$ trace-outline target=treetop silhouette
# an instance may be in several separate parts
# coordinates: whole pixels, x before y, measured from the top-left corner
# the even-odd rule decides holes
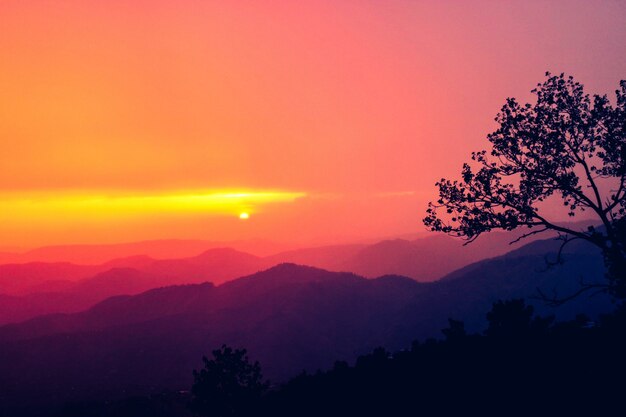
[[[191,392],[193,397],[190,407],[193,412],[199,415],[221,417],[244,415],[255,407],[263,394],[268,388],[268,383],[264,382],[262,377],[261,368],[258,362],[250,363],[245,349],[237,349],[224,345],[220,349],[214,350],[212,359],[203,356],[204,368],[198,371],[193,370],[194,382]]]
[[[521,227],[530,228],[521,238],[551,230],[558,232],[563,242],[561,249],[570,241],[580,239],[595,245],[602,251],[607,269],[607,284],[584,284],[580,292],[599,287],[619,298],[626,297],[626,82],[621,80],[614,106],[606,96],[593,95],[593,99],[585,92],[582,84],[563,74],[554,76],[546,72],[546,80],[532,90],[538,99],[535,104],[521,104],[514,98],[508,98],[495,120],[500,124],[499,128],[487,137],[491,145],[491,151],[482,150],[471,154],[472,163],[463,164],[460,180],[442,179],[435,184],[439,189],[439,200],[429,203],[424,223],[431,231],[440,231],[472,242],[483,233],[498,229],[509,231]],[[581,230],[566,226],[549,218],[542,209],[542,202],[559,197],[570,218],[585,213],[592,213],[599,226]]]

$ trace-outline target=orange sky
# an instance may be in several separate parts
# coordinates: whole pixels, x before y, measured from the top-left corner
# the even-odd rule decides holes
[[[288,242],[326,242],[424,231],[421,221],[427,201],[435,197],[434,181],[443,176],[455,176],[471,151],[485,147],[485,136],[494,126],[493,118],[507,96],[530,99],[529,91],[547,71],[571,73],[592,92],[611,93],[626,74],[626,3],[615,1],[594,2],[498,1],[471,2],[365,1],[35,1],[24,0],[0,2],[0,247],[82,242],[112,242],[172,237],[223,240],[257,237]],[[226,194],[247,194],[235,203],[206,203]],[[241,211],[251,212],[248,220],[238,219]]]

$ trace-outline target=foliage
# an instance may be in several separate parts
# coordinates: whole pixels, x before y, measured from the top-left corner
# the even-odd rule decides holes
[[[498,229],[510,231],[519,227],[533,228],[523,237],[549,230],[559,232],[564,244],[575,239],[583,239],[600,248],[605,258],[608,281],[607,290],[617,297],[626,296],[626,187],[626,82],[621,80],[614,107],[605,95],[591,97],[584,92],[583,85],[564,75],[553,76],[547,72],[547,79],[531,91],[538,97],[535,104],[521,104],[509,97],[496,118],[500,128],[487,136],[492,148],[489,153],[484,150],[472,153],[472,163],[463,164],[460,180],[442,179],[435,184],[439,189],[439,201],[429,204],[424,224],[433,231],[440,231],[472,241],[483,233]],[[542,203],[553,198],[560,199],[568,215],[573,217],[584,212],[591,213],[601,227],[590,227],[586,230],[580,230],[560,224],[549,218],[542,209]]]
[[[443,330],[446,340],[429,339],[424,342],[414,342],[411,349],[390,354],[380,348],[360,358],[351,366],[339,361],[330,371],[300,375],[264,398],[260,415],[283,416],[330,416],[479,415],[483,416],[522,415],[612,415],[623,411],[623,381],[619,378],[626,370],[624,327],[626,323],[626,308],[592,322],[582,315],[569,322],[553,323],[552,318],[533,317],[533,309],[520,299],[495,303],[488,314],[489,328],[482,334],[466,334],[462,321],[450,320],[450,328]]]
[[[492,310],[486,315],[489,325],[484,334],[495,338],[508,339],[521,339],[529,336],[547,333],[549,326],[553,321],[552,317],[547,318],[533,317],[534,309],[531,305],[526,305],[523,299],[515,299],[506,301],[499,301],[493,304]]]
[[[205,405],[203,415],[224,415],[219,404],[225,401],[236,401],[237,406],[228,410],[231,416],[315,417],[320,416],[338,416],[473,415],[489,416],[516,415],[623,415],[625,382],[619,377],[626,372],[626,339],[623,334],[626,327],[626,307],[592,321],[582,315],[571,321],[555,323],[549,318],[535,317],[531,307],[519,300],[497,301],[487,315],[489,326],[482,334],[468,334],[462,321],[450,320],[450,327],[443,330],[445,340],[428,339],[424,342],[415,341],[411,348],[392,354],[380,347],[358,358],[356,363],[337,362],[331,370],[311,374],[303,373],[278,387],[261,395],[244,396],[230,394],[233,384],[223,385]],[[94,417],[149,416],[176,417],[188,416],[182,408],[187,399],[186,392],[114,401],[98,404],[77,404],[62,411],[58,416]],[[245,354],[222,346],[211,363],[246,363]],[[204,367],[214,373],[230,366]]]
[[[245,349],[236,349],[223,345],[220,349],[212,351],[213,359],[203,358],[204,368],[199,371],[193,370],[194,382],[192,389],[192,401],[190,407],[195,413],[204,416],[212,416],[221,417],[245,415],[255,408],[262,395],[268,389],[268,384],[263,381],[259,362],[250,363]]]

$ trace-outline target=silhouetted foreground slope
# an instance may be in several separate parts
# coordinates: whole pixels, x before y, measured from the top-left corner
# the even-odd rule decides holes
[[[352,360],[378,346],[394,350],[409,346],[412,340],[438,335],[450,316],[466,320],[470,331],[485,326],[484,314],[495,300],[530,296],[538,286],[547,289],[558,286],[563,293],[577,289],[577,275],[598,279],[603,275],[601,259],[582,250],[567,256],[564,265],[545,271],[544,257],[539,255],[517,256],[513,254],[472,265],[440,282],[423,284],[404,277],[390,276],[370,280],[348,273],[333,273],[318,269],[287,264],[218,286],[204,284],[162,288],[137,295],[111,298],[82,313],[42,317],[20,324],[0,327],[0,403],[42,405],[74,400],[120,397],[188,388],[191,382],[190,369],[197,367],[202,356],[222,343],[247,347],[252,358],[262,361],[266,375],[274,381],[283,381],[303,370],[327,369],[337,360]],[[612,308],[605,297],[582,297],[558,310],[560,318],[570,318],[582,310],[592,315]],[[37,385],[38,397],[32,398],[31,387]]]
[[[525,306],[522,299],[496,303],[487,315],[489,323],[485,331],[469,335],[461,322],[452,320],[444,330],[445,340],[430,339],[413,342],[410,348],[393,353],[381,348],[359,357],[353,366],[338,360],[330,370],[313,374],[303,373],[257,397],[248,398],[244,405],[234,392],[228,397],[230,384],[219,385],[220,405],[228,407],[228,401],[236,401],[235,413],[227,414],[233,417],[264,416],[338,416],[471,415],[492,416],[515,415],[621,415],[623,411],[623,391],[626,386],[621,377],[626,371],[626,359],[623,354],[626,342],[623,332],[626,325],[626,311],[623,307],[594,321],[582,316],[568,322],[554,323],[553,319],[533,316],[532,307]],[[86,401],[69,403],[48,415],[68,417],[190,417],[189,405],[198,398],[188,391],[170,392],[147,396],[135,396],[113,401]],[[209,412],[217,408],[216,399],[204,398]],[[222,374],[212,373],[218,385]]]
[[[412,348],[391,354],[382,348],[359,358],[354,366],[339,362],[329,371],[312,375],[300,375],[278,389],[271,392],[257,404],[256,411],[263,415],[282,416],[323,416],[484,415],[494,416],[515,415],[621,415],[624,411],[624,382],[622,377],[626,371],[626,359],[623,353],[626,348],[626,308],[593,322],[580,315],[576,320],[554,325],[549,318],[532,317],[532,308],[526,308],[520,299],[496,304],[488,315],[489,325],[484,333],[467,335],[461,322],[453,322],[445,329],[446,339],[442,341],[429,340],[413,343]]]

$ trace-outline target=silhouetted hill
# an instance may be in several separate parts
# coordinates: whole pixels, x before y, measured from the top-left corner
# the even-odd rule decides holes
[[[572,240],[563,247],[563,241],[556,239],[545,239],[532,242],[508,253],[507,256],[511,257],[531,255],[548,255],[547,261],[556,261],[556,256],[560,249],[563,254],[590,254],[595,253],[600,255],[600,250],[596,247],[585,241],[581,240]]]
[[[592,323],[582,315],[571,321],[554,323],[548,318],[533,316],[533,309],[520,300],[495,303],[487,315],[490,324],[478,334],[467,333],[462,322],[452,321],[443,331],[446,340],[421,340],[402,350],[391,353],[381,348],[358,358],[354,365],[338,361],[331,370],[310,374],[301,374],[253,402],[256,414],[272,416],[378,416],[431,415],[453,416],[460,415],[498,416],[507,415],[617,415],[623,404],[623,384],[614,378],[626,371],[624,327],[626,323],[626,310],[622,307]],[[196,403],[203,397],[199,390],[192,391],[192,401]]]
[[[513,247],[508,244],[513,237],[502,232],[485,235],[469,246],[463,246],[461,241],[440,235],[410,241],[398,239],[380,242],[372,245],[343,245],[295,250],[264,258],[227,248],[213,248],[193,257],[174,259],[156,259],[142,255],[111,260],[101,265],[89,266],[64,263],[37,263],[0,265],[0,294],[23,296],[10,298],[0,306],[0,324],[25,320],[42,314],[79,312],[110,296],[136,293],[163,286],[205,282],[209,281],[217,284],[270,267],[282,262],[290,262],[314,266],[328,270],[353,272],[368,278],[390,274],[401,275],[427,282],[486,257],[492,257]],[[535,255],[551,252],[550,259],[555,259],[560,242],[552,240],[531,242],[510,252],[510,256]],[[570,253],[593,250],[579,242],[575,241],[568,244],[565,252]],[[138,272],[123,271],[130,267]]]
[[[263,257],[269,265],[287,262],[310,265],[334,270],[354,267],[372,277],[379,276],[381,271],[375,269],[381,269],[383,273],[401,273],[421,281],[433,280],[454,269],[456,265],[443,270],[438,269],[437,264],[430,260],[433,254],[439,258],[452,250],[459,262],[471,262],[488,257],[502,254],[514,248],[507,244],[522,232],[498,233],[487,233],[471,245],[464,247],[462,241],[441,235],[431,235],[414,239],[392,239],[370,244],[346,244],[281,251],[286,246],[270,242],[257,240],[224,242],[174,239],[99,245],[69,245],[47,246],[34,249],[21,253],[8,253],[0,252],[0,263],[24,264],[29,263],[71,263],[81,265],[105,265],[111,261],[122,261],[122,265],[113,264],[112,267],[135,267],[149,262],[150,258],[155,259],[178,259],[195,257],[210,249],[229,248]],[[371,264],[373,268],[371,272],[360,263]],[[372,256],[383,262],[371,262]],[[531,237],[525,243],[537,237]]]
[[[533,296],[538,286],[547,290],[556,286],[564,293],[577,289],[577,276],[599,279],[603,276],[602,261],[597,255],[578,253],[566,256],[564,265],[546,270],[543,256],[504,256],[472,265],[440,282],[422,284],[408,278],[392,276],[369,280],[350,273],[334,273],[315,268],[284,264],[216,287],[206,284],[161,288],[137,295],[111,298],[82,313],[39,317],[24,323],[0,327],[0,390],[7,400],[22,401],[29,397],[29,388],[35,384],[41,387],[39,398],[42,402],[65,399],[113,398],[135,393],[148,393],[166,389],[187,389],[191,381],[190,369],[198,366],[200,357],[224,343],[248,348],[252,358],[262,361],[266,375],[276,381],[284,380],[304,369],[328,368],[337,360],[351,360],[377,346],[384,346],[392,350],[406,347],[413,339],[437,336],[449,317],[464,319],[469,330],[484,327],[484,314],[495,300]],[[612,308],[601,294],[593,298],[581,297],[555,311],[564,320],[583,310],[591,315]],[[554,312],[539,303],[535,303],[541,312]]]
[[[460,242],[444,236],[429,237],[410,242],[405,240],[386,241],[371,245],[342,245],[295,250],[264,258],[227,248],[210,249],[192,257],[173,259],[157,259],[144,255],[140,255],[114,259],[100,265],[79,265],[67,263],[31,263],[0,266],[0,293],[22,296],[9,298],[0,307],[0,324],[22,321],[42,314],[79,312],[110,296],[137,293],[162,286],[204,282],[209,281],[217,284],[265,269],[282,262],[292,262],[337,271],[351,271],[367,277],[372,277],[389,274],[404,275],[428,281],[455,267],[464,265],[478,257],[493,253],[492,247],[506,247],[498,243],[505,235],[494,235],[472,247],[463,247]],[[42,248],[38,253],[60,254],[72,249],[78,250],[77,256],[86,254],[120,253],[140,249],[165,250],[171,241],[160,241],[123,245],[115,245]],[[179,250],[188,251],[189,242],[183,242]],[[192,246],[204,243],[194,241]]]
[[[387,330],[396,317],[394,313],[411,295],[406,286],[417,287],[421,285],[407,279],[387,278],[380,283],[349,274],[331,273],[316,269],[291,265],[283,265],[218,287],[195,285],[154,290],[134,297],[120,297],[108,300],[83,313],[42,317],[22,324],[2,328],[0,356],[1,391],[12,398],[19,397],[21,389],[37,378],[46,394],[75,398],[123,390],[144,392],[169,386],[187,387],[190,375],[189,370],[207,350],[226,341],[242,345],[256,346],[254,355],[265,359],[273,358],[267,370],[270,375],[283,379],[303,367],[324,367],[330,365],[338,354],[342,357],[365,351],[386,339]],[[44,375],[35,376],[42,365],[46,370]]]
[[[73,264],[68,262],[35,262],[0,265],[0,294],[17,295],[66,288],[58,281],[75,281],[86,278],[113,268],[131,268],[155,275],[166,276],[181,280],[172,283],[199,282],[209,280],[218,283],[285,262],[307,265],[334,271],[349,271],[371,278],[387,274],[392,274],[408,276],[422,282],[433,281],[456,269],[479,260],[500,255],[518,247],[507,244],[517,235],[504,233],[488,233],[470,245],[464,246],[462,241],[442,235],[430,236],[410,241],[401,239],[388,240],[368,245],[339,245],[293,250],[266,257],[259,257],[230,248],[225,247],[202,250],[192,256],[170,257],[149,256],[150,253],[187,253],[214,243],[203,241],[189,241],[175,240],[142,242],[112,245],[81,245],[46,247],[27,252],[21,261],[29,257],[56,258],[67,255],[72,259],[106,259],[96,265]],[[58,282],[48,288],[46,281]],[[111,255],[122,255],[111,259]],[[135,253],[142,250],[146,253]]]

